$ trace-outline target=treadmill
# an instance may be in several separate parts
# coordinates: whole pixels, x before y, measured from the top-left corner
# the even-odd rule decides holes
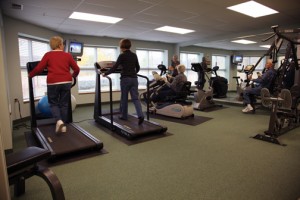
[[[117,117],[121,114],[120,113],[119,109],[113,110],[112,89],[112,81],[110,77],[108,76],[104,77],[107,78],[109,83],[109,96],[110,102],[109,100],[110,106],[109,111],[104,112],[102,108],[101,87],[101,74],[105,72],[116,63],[113,61],[101,61],[94,64],[96,72],[96,80],[95,95],[94,114],[94,118],[96,122],[105,127],[121,135],[126,137],[128,139],[132,139],[143,136],[153,134],[162,134],[167,131],[167,127],[161,125],[155,122],[149,120],[149,106],[147,106],[147,114],[146,118],[142,124],[138,126],[138,121],[137,116],[132,115],[128,114],[128,120],[122,120]],[[138,76],[147,79],[147,90],[149,95],[149,81],[148,77],[144,76],[138,74]],[[120,73],[121,69],[117,69],[115,73]]]
[[[52,118],[46,117],[36,112],[32,78],[28,78],[29,82],[29,96],[30,100],[31,120],[31,131],[34,136],[41,147],[50,151],[51,155],[48,161],[54,161],[61,158],[68,156],[74,156],[78,154],[85,153],[91,151],[100,151],[103,147],[103,143],[99,140],[83,129],[77,125],[73,123],[72,111],[71,102],[71,96],[70,99],[69,110],[68,114],[69,118],[69,123],[66,123],[67,129],[67,133],[55,133],[56,121]],[[38,65],[39,61],[33,62],[27,62],[27,68],[28,74]],[[44,71],[36,76],[46,76],[48,72],[46,68]],[[74,77],[74,81],[72,87],[76,84],[76,80]]]

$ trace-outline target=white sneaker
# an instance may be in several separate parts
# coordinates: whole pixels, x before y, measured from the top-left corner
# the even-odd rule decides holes
[[[251,104],[248,104],[247,106],[250,112],[251,111],[253,110],[253,106],[252,108]]]
[[[61,132],[64,133],[68,132],[67,131],[67,129],[66,125],[63,125],[62,129],[61,127]]]
[[[245,112],[243,113],[249,112],[249,109],[247,105],[242,111],[243,112]]]
[[[62,128],[65,126],[63,121],[62,120],[58,120],[56,124],[56,130],[55,128],[56,133],[62,132]]]
[[[253,107],[249,104],[241,111],[245,113],[250,112],[253,110]]]

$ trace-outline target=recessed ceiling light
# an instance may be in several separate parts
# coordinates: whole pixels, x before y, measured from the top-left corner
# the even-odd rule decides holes
[[[260,47],[267,48],[269,49],[271,46],[272,45],[260,45]]]
[[[120,18],[119,18],[108,16],[99,15],[87,13],[77,12],[73,12],[69,17],[69,18],[74,19],[90,21],[106,23],[114,24],[124,19]]]
[[[242,39],[241,40],[237,40],[231,41],[231,42],[243,44],[252,44],[256,43],[256,42],[248,40]]]
[[[192,30],[180,28],[168,26],[164,26],[156,29],[154,30],[161,31],[170,32],[172,33],[185,34],[193,32],[194,32],[196,31]]]
[[[264,16],[274,14],[279,12],[268,7],[258,3],[254,1],[249,1],[243,3],[228,7],[226,8],[249,16],[256,18]]]

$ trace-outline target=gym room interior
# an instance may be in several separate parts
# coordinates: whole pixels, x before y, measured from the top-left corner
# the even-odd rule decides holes
[[[233,200],[295,200],[300,199],[300,130],[300,89],[299,59],[300,55],[300,5],[298,1],[262,0],[248,1],[244,0],[188,0],[183,2],[176,0],[59,0],[1,0],[0,5],[0,110],[4,112],[0,116],[0,200],[62,199],[79,200],[83,199],[128,200]],[[30,96],[30,79],[28,75],[28,64],[41,60],[46,52],[51,51],[49,41],[52,36],[59,36],[64,39],[65,51],[71,53],[80,69],[75,85],[71,88],[72,100],[71,116],[75,129],[88,133],[87,137],[95,143],[94,147],[83,150],[79,148],[80,139],[71,145],[77,150],[62,156],[54,153],[51,136],[60,137],[69,132],[60,134],[47,130],[49,137],[37,134],[39,127],[34,121],[33,112],[44,112],[38,106],[47,89],[46,77],[33,77],[34,96]],[[136,111],[130,98],[128,112],[134,116],[135,122],[121,122],[120,126],[112,122],[112,113],[104,122],[98,119],[99,111],[111,112],[120,107],[120,75],[116,73],[108,75],[112,82],[98,73],[96,66],[108,61],[114,63],[121,52],[119,41],[125,38],[130,39],[132,45],[130,50],[137,55],[140,66],[139,74],[155,81],[154,71],[165,77],[160,67],[164,66],[167,74],[173,56],[177,55],[180,63],[186,67],[184,73],[191,85],[185,99],[169,102],[165,110],[159,105],[155,105],[152,112],[143,104],[145,123],[137,126]],[[268,59],[272,59],[277,74],[276,91],[255,96],[252,112],[244,112],[243,92],[249,87],[256,87],[249,78],[249,72],[254,80],[260,78]],[[142,136],[131,134],[131,127],[144,128],[149,121],[162,127],[157,133],[150,132]],[[209,69],[202,74],[205,79],[203,88],[198,88],[199,72],[191,66],[201,66],[204,58]],[[218,89],[213,86],[219,76],[226,80],[225,96],[213,96]],[[139,76],[139,94],[146,91],[148,82]],[[181,109],[188,109],[189,115],[174,116],[166,112],[176,112]],[[82,45],[80,51],[72,54],[71,42]],[[69,146],[76,137],[62,141],[62,146]],[[97,21],[101,17],[114,18],[115,22]],[[88,19],[78,19],[77,14],[85,14]],[[261,14],[256,6],[267,8]],[[293,84],[287,88],[285,82],[291,80]],[[243,11],[235,10],[238,5],[242,5]]]

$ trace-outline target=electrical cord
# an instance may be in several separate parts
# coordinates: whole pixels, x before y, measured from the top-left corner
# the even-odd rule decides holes
[[[31,129],[31,127],[25,123],[23,123],[13,126],[13,130],[18,130],[22,128]],[[19,104],[18,105],[19,117],[21,119],[23,118],[21,113],[21,109],[20,102],[18,99],[15,99],[15,103]]]
[[[18,103],[18,107],[19,115],[20,119],[22,119],[21,108],[20,103],[18,99],[15,99],[15,102]]]
[[[22,124],[15,125],[13,128],[13,130],[18,130],[22,128],[25,128],[30,130],[31,129],[30,125],[28,125],[25,123],[20,123]]]

